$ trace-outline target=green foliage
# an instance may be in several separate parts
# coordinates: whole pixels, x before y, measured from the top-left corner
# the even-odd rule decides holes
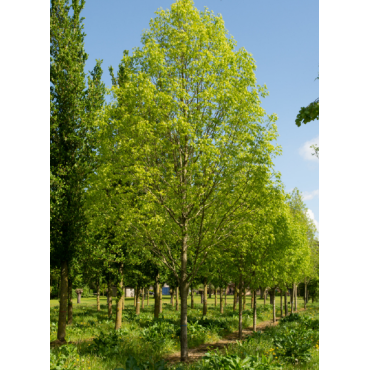
[[[114,370],[165,370],[167,369],[166,362],[162,360],[156,362],[150,361],[146,361],[139,364],[137,360],[132,356],[129,356],[127,360],[126,359],[125,369],[121,368],[117,368]]]
[[[270,356],[250,356],[245,354],[244,356],[240,357],[237,355],[228,355],[230,354],[223,355],[216,351],[207,353],[203,358],[198,368],[204,370],[209,370],[213,369],[218,370],[240,370],[244,369],[257,370],[282,370],[282,367],[278,365],[273,363],[273,358],[270,354]]]
[[[73,345],[63,345],[54,351],[50,351],[50,370],[74,370],[76,367],[76,360],[78,356],[77,352],[77,348]]]
[[[103,357],[107,357],[118,354],[120,351],[120,345],[122,342],[122,334],[118,331],[113,331],[108,334],[101,332],[99,336],[93,339],[93,342],[90,349],[93,353],[98,354]]]
[[[303,122],[305,124],[314,120],[318,120],[319,118],[319,100],[317,99],[306,107],[301,107],[301,108],[296,118],[295,122],[298,127],[300,127]]]

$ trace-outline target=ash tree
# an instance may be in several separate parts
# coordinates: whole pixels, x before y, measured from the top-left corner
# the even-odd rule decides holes
[[[135,49],[132,56],[124,55],[122,63],[126,78],[112,88],[114,102],[108,106],[98,124],[101,130],[99,153],[105,158],[100,177],[120,177],[123,184],[130,183],[120,199],[121,217],[137,232],[137,242],[148,247],[174,274],[179,283],[181,299],[181,360],[185,361],[188,355],[187,334],[187,298],[190,284],[207,258],[244,222],[246,213],[252,212],[253,199],[271,176],[272,156],[279,151],[271,143],[277,136],[276,115],[266,116],[259,99],[267,94],[266,88],[257,85],[255,74],[256,65],[251,55],[243,47],[237,50],[235,41],[226,30],[221,16],[216,16],[208,10],[198,11],[191,0],[179,0],[171,6],[171,10],[159,10],[142,37],[143,47]],[[187,267],[191,259],[191,270]]]

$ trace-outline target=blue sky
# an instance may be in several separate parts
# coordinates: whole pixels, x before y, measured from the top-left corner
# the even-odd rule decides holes
[[[275,0],[254,1],[242,0],[194,0],[195,6],[202,11],[205,6],[216,14],[220,13],[230,34],[236,39],[238,48],[242,46],[253,55],[257,65],[256,75],[258,84],[266,84],[270,95],[262,101],[262,105],[268,114],[274,113],[278,114],[278,128],[279,134],[278,143],[282,146],[283,155],[275,159],[276,169],[281,172],[287,192],[296,187],[303,193],[311,216],[319,223],[319,161],[311,155],[312,150],[308,147],[313,143],[318,143],[319,131],[319,121],[311,122],[298,128],[295,124],[295,118],[300,108],[307,105],[319,97],[319,81],[315,80],[319,71],[319,1]],[[149,20],[155,16],[154,12],[159,8],[168,9],[174,1],[168,0],[142,0],[138,1],[118,0],[103,1],[99,0],[88,0],[82,13],[85,26],[85,49],[89,56],[85,70],[92,70],[96,59],[103,59],[104,81],[108,88],[111,84],[108,68],[111,64],[116,72],[124,50],[130,50],[141,45],[140,39],[143,30],[149,27]]]

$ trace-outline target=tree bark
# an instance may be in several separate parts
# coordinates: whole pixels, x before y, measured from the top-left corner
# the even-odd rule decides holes
[[[170,298],[171,296],[170,300],[171,306],[174,307],[174,292],[173,288],[170,288]]]
[[[253,290],[252,300],[253,308],[253,329],[254,333],[256,331],[257,317],[257,311],[256,306],[257,308],[256,301],[256,292],[257,291]]]
[[[97,286],[97,311],[100,311],[100,283],[98,279]]]
[[[239,340],[242,340],[242,277],[240,274],[239,283]]]
[[[155,302],[154,313],[154,317],[157,318],[159,317],[159,275],[158,273],[155,279],[155,287],[154,291],[155,295],[154,296]]]
[[[286,289],[284,296],[285,313],[285,317],[286,316],[288,315],[288,299],[287,295],[288,293]]]
[[[191,307],[193,310],[194,306],[194,290],[195,289],[191,288]]]
[[[72,280],[70,277],[68,280],[68,325],[71,325],[73,322],[73,309],[72,292]]]
[[[295,298],[294,300],[295,312],[298,312],[298,284],[295,284],[295,294],[294,298]]]
[[[251,290],[251,308],[253,311],[254,305],[253,306],[254,299],[254,295],[255,291],[253,290]]]
[[[220,288],[220,312],[222,315],[224,311],[223,308],[223,299],[222,288]]]
[[[145,294],[144,290],[146,289],[143,287],[140,292],[141,294],[141,308],[144,309]]]
[[[306,311],[307,305],[307,280],[305,277],[304,290],[304,308]]]
[[[265,289],[264,292],[264,306],[266,306],[266,299],[267,293],[267,289]]]
[[[119,271],[121,278],[121,279],[118,285],[116,303],[116,315],[115,330],[117,330],[121,328],[122,320],[122,310],[124,293],[123,288],[123,263],[120,263]]]
[[[140,288],[138,287],[137,286],[135,290],[135,294],[134,298],[136,302],[135,301],[136,305],[136,315],[139,315],[140,313]]]
[[[183,362],[187,359],[188,355],[188,350],[187,329],[187,299],[189,287],[189,284],[187,283],[182,282],[180,285],[181,293],[181,325],[181,333],[180,337],[181,349],[181,361]],[[177,287],[177,291],[178,293],[178,289]]]
[[[262,299],[264,295],[264,289],[263,291],[262,287],[260,287],[260,299]]]
[[[273,304],[273,323],[277,322],[276,321],[276,312],[275,297],[275,290],[274,288],[271,292],[272,299],[273,303],[272,306]]]
[[[280,317],[283,317],[283,300],[282,295],[282,291],[280,288]]]
[[[246,289],[243,289],[243,312],[245,310],[246,302]]]
[[[215,286],[215,307],[217,307],[217,289]]]
[[[204,282],[204,286],[203,301],[203,316],[206,316],[207,314],[207,281],[205,278]]]
[[[57,339],[62,342],[65,342],[66,328],[66,322],[68,302],[68,266],[67,261],[63,261],[61,265],[61,279],[60,298],[59,313],[58,324],[58,328]]]
[[[235,282],[234,296],[233,307],[233,311],[237,310],[236,309],[237,295],[237,285]]]
[[[162,286],[160,283],[159,288],[159,313],[162,313],[162,305],[163,301],[162,292]]]
[[[290,293],[291,309],[291,314],[293,313],[294,305],[294,282],[292,285],[291,295]]]
[[[180,310],[179,309],[179,287],[176,287],[176,311]]]

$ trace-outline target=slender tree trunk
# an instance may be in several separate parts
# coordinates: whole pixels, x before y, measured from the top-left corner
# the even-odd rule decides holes
[[[244,287],[243,292],[243,311],[245,311],[246,301],[246,290]]]
[[[262,287],[260,287],[260,299],[262,299],[264,294],[264,289],[263,291]]]
[[[217,289],[215,286],[215,307],[217,307]]]
[[[207,280],[205,280],[204,282],[204,286],[203,303],[203,316],[206,316],[207,314]]]
[[[280,317],[283,317],[283,300],[282,295],[282,291],[280,288]]]
[[[276,312],[275,297],[275,290],[274,288],[271,292],[273,303],[273,323],[277,322],[276,321]]]
[[[73,322],[73,309],[72,292],[72,280],[70,277],[68,280],[68,325],[71,325]]]
[[[304,290],[304,308],[306,311],[307,305],[307,280],[305,277]]]
[[[242,340],[242,303],[242,277],[240,274],[239,283],[239,340]]]
[[[172,287],[170,290],[170,297],[171,295],[170,302],[172,307],[174,307],[174,291]]]
[[[66,328],[66,323],[68,303],[68,266],[67,261],[63,261],[61,265],[61,276],[60,299],[58,324],[57,339],[62,342],[65,342]]]
[[[147,306],[149,306],[149,287],[146,288],[147,298]]]
[[[154,313],[154,317],[157,318],[159,317],[159,274],[157,274],[155,282],[155,301]]]
[[[292,285],[291,295],[290,293],[291,309],[291,314],[293,313],[294,307],[294,282]]]
[[[98,279],[97,286],[97,311],[100,311],[100,283]]]
[[[237,283],[235,283],[234,296],[233,307],[233,311],[237,310],[236,309],[237,295]]]
[[[294,298],[295,312],[298,312],[298,284],[295,284],[295,294]]]
[[[212,290],[211,285],[209,285],[209,289],[208,293],[209,295],[209,299],[213,298],[212,297]]]
[[[125,302],[126,292],[126,288],[127,287],[123,286],[122,301],[122,310],[126,309],[125,308]]]
[[[289,315],[288,314],[288,300],[287,293],[288,293],[286,289],[284,296],[285,313],[285,316]]]
[[[266,306],[266,299],[267,293],[267,289],[265,289],[264,292],[264,306]]]
[[[180,338],[181,346],[181,361],[183,362],[187,359],[188,355],[188,351],[187,328],[187,299],[189,287],[189,284],[187,283],[182,282],[182,284],[180,284],[181,294],[181,325],[181,334]],[[177,286],[177,293],[179,289]]]
[[[180,310],[179,309],[179,287],[176,287],[176,311]]]
[[[253,308],[253,329],[254,333],[256,331],[257,319],[257,312],[256,297],[256,292],[257,291],[253,290],[252,300]]]
[[[224,311],[223,306],[223,299],[222,288],[220,288],[220,312],[222,315]]]
[[[121,328],[122,320],[122,310],[124,293],[123,288],[123,263],[120,263],[119,271],[121,278],[121,279],[118,285],[116,303],[116,315],[115,330],[117,330]]]
[[[194,306],[194,290],[192,286],[191,291],[191,307],[193,310]]]
[[[225,308],[227,305],[227,285],[225,288]]]
[[[162,290],[162,286],[160,283],[159,290],[159,313],[162,313],[162,307],[163,301],[162,292],[163,294]]]
[[[141,303],[141,308],[144,309],[145,293],[145,289],[144,286],[141,290],[141,298],[142,296]]]
[[[251,290],[251,308],[253,311],[254,303],[254,295],[255,291],[253,290]]]
[[[138,287],[136,287],[135,292],[135,296],[134,298],[136,302],[135,301],[136,305],[136,315],[139,315],[140,313],[140,288]]]

